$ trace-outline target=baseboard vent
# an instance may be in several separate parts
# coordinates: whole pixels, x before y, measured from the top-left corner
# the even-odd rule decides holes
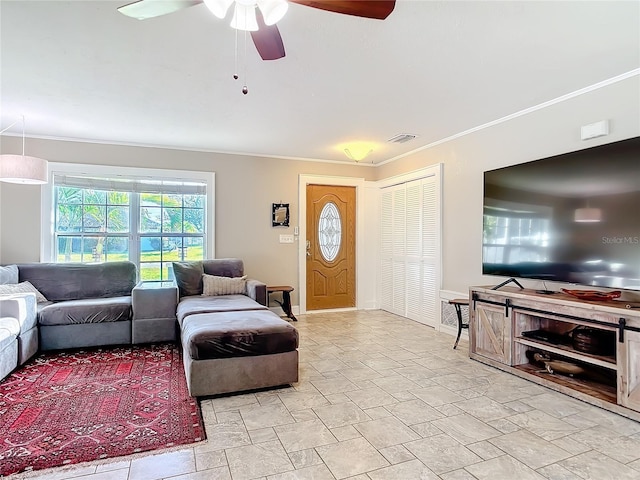
[[[410,134],[404,133],[402,134],[398,134],[387,140],[388,143],[405,143],[414,139],[418,136],[414,134]]]

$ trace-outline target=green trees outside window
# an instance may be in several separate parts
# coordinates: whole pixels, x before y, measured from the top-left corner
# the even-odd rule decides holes
[[[55,262],[101,262],[130,260],[138,265],[141,279],[149,281],[161,281],[170,279],[169,266],[172,261],[199,260],[204,258],[206,223],[205,215],[206,195],[201,194],[124,192],[65,186],[55,186],[55,221],[54,228]]]

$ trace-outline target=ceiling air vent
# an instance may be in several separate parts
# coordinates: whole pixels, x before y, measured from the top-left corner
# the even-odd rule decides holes
[[[392,143],[405,143],[414,139],[418,136],[414,134],[408,134],[404,133],[402,134],[398,134],[387,140],[387,142]]]

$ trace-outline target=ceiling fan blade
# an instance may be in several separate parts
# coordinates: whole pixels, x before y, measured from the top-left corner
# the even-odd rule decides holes
[[[202,0],[141,0],[119,7],[117,10],[124,15],[141,20],[152,18],[172,13],[204,2]]]
[[[256,9],[256,18],[259,30],[251,32],[251,36],[258,52],[263,60],[276,60],[285,56],[285,51],[281,35],[276,25],[267,26],[259,9]]]
[[[393,12],[395,5],[395,0],[336,0],[289,0],[290,3],[294,3],[332,12],[368,18],[378,19],[382,20],[387,18]]]

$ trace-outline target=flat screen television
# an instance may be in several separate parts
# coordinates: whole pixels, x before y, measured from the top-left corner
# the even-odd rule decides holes
[[[483,239],[483,274],[526,279],[534,279],[619,289],[640,290],[640,136],[625,140],[489,171],[484,172]]]

